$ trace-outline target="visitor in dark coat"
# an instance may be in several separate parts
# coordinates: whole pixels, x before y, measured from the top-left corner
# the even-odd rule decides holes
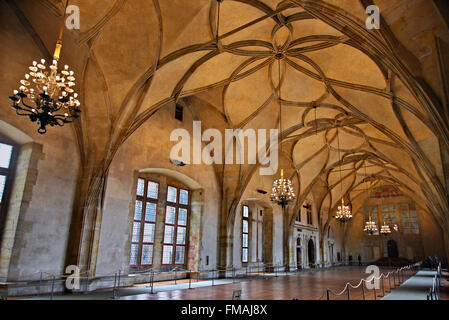
[[[434,268],[438,268],[439,264],[439,260],[437,256],[435,255],[433,259],[433,266]]]
[[[432,269],[433,267],[433,261],[431,257],[429,256],[428,255],[427,260],[428,267]]]

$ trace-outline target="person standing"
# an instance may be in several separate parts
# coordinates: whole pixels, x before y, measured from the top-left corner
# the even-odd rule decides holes
[[[358,262],[359,266],[362,266],[362,259],[360,254],[358,254]]]
[[[433,261],[430,255],[429,257],[428,255],[427,259],[427,263],[429,268],[432,269],[433,267]]]
[[[433,268],[437,269],[439,265],[439,260],[437,256],[435,255],[433,259]]]

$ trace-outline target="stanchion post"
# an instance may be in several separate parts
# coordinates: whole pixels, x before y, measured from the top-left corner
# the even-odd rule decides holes
[[[393,271],[392,275],[393,273],[393,281],[394,279],[393,283],[394,281],[394,287],[396,287],[396,281],[395,276],[395,272]]]
[[[215,270],[213,270],[212,273],[212,286],[214,286],[215,272]]]
[[[382,286],[383,298],[385,295],[384,280],[384,279],[383,275],[381,276],[382,278]]]
[[[349,284],[347,288],[348,288],[348,300],[350,300],[350,288],[351,288]]]
[[[175,267],[174,272],[174,282],[176,286],[177,284],[177,271]]]
[[[362,292],[363,300],[366,300],[365,293],[365,283],[366,282],[362,281]]]
[[[330,298],[330,292],[328,288],[326,294],[327,292],[327,299],[329,302]]]
[[[115,273],[114,276],[114,280],[113,293],[112,291],[113,295],[113,299],[117,298],[116,297],[116,292],[115,294],[116,287],[117,277],[117,273]]]
[[[376,290],[376,286],[374,284],[373,290],[374,288],[374,300],[377,300]]]
[[[389,290],[391,293],[391,278],[389,274],[388,278],[389,284]]]
[[[117,293],[117,295],[119,295],[120,287],[121,274],[121,270],[119,270],[118,277]]]
[[[191,281],[192,275],[191,270],[189,270],[189,289],[192,289],[191,285]]]
[[[52,278],[51,294],[51,300],[53,300],[54,292],[55,279],[55,275],[53,275]]]
[[[38,293],[39,297],[41,294],[41,290],[43,277],[43,273],[41,271],[40,273],[39,288]]]
[[[152,269],[151,276],[151,294],[154,294],[154,272]]]

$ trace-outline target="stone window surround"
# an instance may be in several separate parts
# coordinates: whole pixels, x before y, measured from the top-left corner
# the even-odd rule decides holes
[[[203,207],[203,189],[189,186],[190,181],[183,183],[178,178],[172,177],[168,174],[153,172],[148,172],[146,170],[136,170],[134,173],[134,179],[131,197],[129,216],[128,238],[126,250],[127,254],[126,258],[129,262],[131,246],[132,228],[134,216],[135,205],[137,185],[138,178],[144,177],[153,181],[159,182],[160,186],[158,204],[157,206],[156,227],[153,254],[153,263],[152,268],[163,270],[174,267],[162,265],[162,248],[165,213],[166,199],[166,193],[169,185],[189,190],[190,194],[189,204],[189,208],[187,240],[185,264],[186,269],[194,271],[199,270],[201,259],[200,253],[201,241],[201,234]],[[129,266],[129,271],[141,269],[139,267],[135,267]]]
[[[20,279],[18,264],[20,259],[21,249],[23,246],[22,235],[27,231],[23,224],[24,214],[27,210],[31,201],[33,188],[37,181],[38,169],[38,161],[44,159],[43,149],[43,145],[33,142],[28,142],[21,144],[17,144],[17,157],[14,178],[11,188],[10,199],[6,214],[3,232],[1,240],[0,259],[0,281],[15,281]]]

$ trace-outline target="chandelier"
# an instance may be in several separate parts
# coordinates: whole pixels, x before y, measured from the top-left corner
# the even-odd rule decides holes
[[[273,184],[272,191],[270,198],[272,202],[282,206],[284,209],[286,205],[295,199],[295,195],[291,180],[283,177],[283,169],[281,169],[281,175],[280,179],[275,180]],[[275,56],[278,60],[279,82],[278,81],[279,89],[279,135],[281,135],[282,131],[282,112],[281,89],[281,67],[280,60],[282,57],[281,53]],[[282,144],[280,140],[281,146],[281,154],[282,152]]]
[[[375,221],[372,221],[371,215],[369,215],[369,221],[367,221],[365,225],[364,232],[368,233],[369,235],[373,235],[374,233],[378,231],[377,225]]]
[[[348,221],[352,218],[352,213],[349,207],[350,206],[345,205],[343,198],[342,197],[341,203],[342,204],[338,206],[337,211],[335,218],[341,222],[344,223]]]
[[[342,195],[341,203],[342,204],[337,207],[337,212],[335,218],[342,223],[346,223],[348,221],[352,218],[352,213],[349,206],[345,205],[344,200]],[[342,160],[340,152],[340,148],[339,131],[337,126],[337,133],[338,151],[338,155],[340,160],[340,164],[339,168],[340,172],[340,186],[342,194],[343,194],[343,189],[342,185],[343,181],[342,176],[341,162]]]
[[[272,202],[274,202],[279,205],[280,205],[284,208],[288,203],[295,199],[295,195],[293,187],[291,186],[291,182],[289,179],[285,179],[283,176],[283,171],[281,168],[281,178],[274,181],[271,195],[270,197]]]
[[[385,222],[384,220],[384,225],[381,226],[381,228],[380,233],[384,235],[392,234],[391,233],[391,231],[390,226],[385,223]]]
[[[73,120],[79,118],[80,113],[78,95],[74,90],[75,84],[74,72],[69,69],[69,66],[65,65],[62,71],[58,73],[58,64],[62,47],[62,35],[64,26],[63,22],[60,32],[52,62],[47,65],[45,59],[41,59],[40,62],[34,61],[29,68],[29,71],[20,82],[19,90],[13,90],[14,95],[9,97],[13,104],[12,108],[16,110],[16,114],[22,116],[27,116],[32,122],[36,122],[39,126],[38,133],[43,134],[47,132],[46,126],[64,126],[64,124],[73,122]],[[65,20],[65,9],[63,20]],[[66,9],[68,4],[67,0]]]

